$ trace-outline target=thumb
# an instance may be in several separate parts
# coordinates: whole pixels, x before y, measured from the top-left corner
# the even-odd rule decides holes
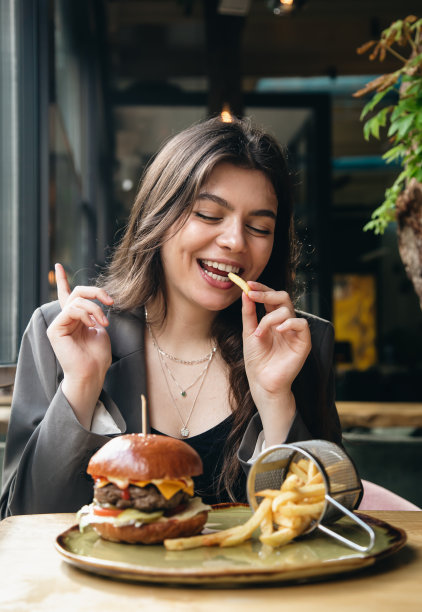
[[[246,294],[247,293],[242,292],[242,311],[243,333],[244,339],[252,335],[256,329],[258,325],[255,302],[252,301]]]

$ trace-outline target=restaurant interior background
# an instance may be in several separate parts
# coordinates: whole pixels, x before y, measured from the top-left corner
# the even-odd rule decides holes
[[[421,374],[422,312],[399,256],[394,225],[381,237],[361,230],[399,170],[381,160],[387,139],[364,141],[359,115],[364,103],[351,95],[373,76],[394,66],[394,60],[387,58],[382,67],[355,53],[358,46],[375,37],[395,19],[418,13],[420,0],[309,0],[296,2],[297,9],[284,15],[277,1],[257,0],[5,0],[1,3],[0,136],[0,371],[3,396],[9,394],[20,340],[32,312],[40,304],[55,298],[54,261],[63,262],[74,285],[89,282],[103,265],[126,220],[144,166],[165,138],[194,122],[225,111],[251,117],[271,131],[288,149],[295,174],[297,227],[302,246],[299,306],[333,321],[336,329],[337,398],[341,401],[398,402],[422,402]],[[345,440],[365,476],[422,505],[421,492],[414,493],[422,449],[421,428],[407,427],[353,429],[345,430]]]

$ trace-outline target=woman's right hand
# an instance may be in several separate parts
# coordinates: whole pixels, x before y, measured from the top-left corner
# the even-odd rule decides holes
[[[113,299],[101,288],[85,286],[78,286],[71,292],[63,265],[55,264],[58,299],[62,310],[47,329],[47,335],[64,373],[62,389],[80,422],[89,429],[97,400],[102,388],[106,373],[111,363],[111,344],[106,328],[109,323],[100,306],[92,301],[96,299],[108,307],[113,303]]]

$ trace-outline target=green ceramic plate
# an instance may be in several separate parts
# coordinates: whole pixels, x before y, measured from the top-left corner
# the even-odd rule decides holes
[[[168,551],[161,545],[150,546],[114,543],[104,540],[91,529],[80,533],[76,525],[57,537],[56,548],[66,561],[86,571],[119,579],[147,582],[156,582],[178,584],[206,584],[214,586],[221,586],[233,584],[301,581],[330,576],[344,572],[357,570],[373,565],[379,558],[399,550],[406,542],[405,532],[386,523],[364,515],[360,515],[374,530],[376,535],[375,546],[368,554],[356,552],[318,531],[292,542],[285,546],[268,552],[256,538],[240,546],[229,548],[210,547],[176,552]],[[249,506],[230,504],[215,507],[209,514],[206,529],[211,530],[220,530],[245,522],[251,513]],[[334,528],[343,535],[364,545],[366,536],[346,517],[337,522]]]

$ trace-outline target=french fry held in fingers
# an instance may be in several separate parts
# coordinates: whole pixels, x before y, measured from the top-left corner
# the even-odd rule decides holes
[[[250,288],[246,281],[234,273],[230,272],[228,274],[228,278],[242,289],[242,291],[248,294],[250,290]]]

